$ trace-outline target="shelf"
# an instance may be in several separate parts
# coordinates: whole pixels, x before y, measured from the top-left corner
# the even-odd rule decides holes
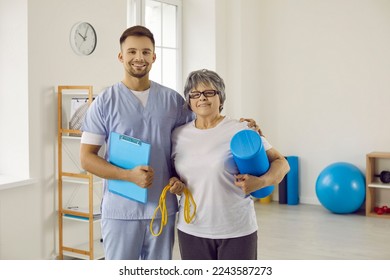
[[[378,174],[385,167],[390,167],[390,152],[371,152],[366,155],[366,201],[365,206],[366,210],[366,216],[371,217],[375,217],[379,218],[390,219],[390,213],[379,215],[375,213],[374,209],[378,204],[385,205],[389,205],[390,203],[389,194],[390,196],[390,184],[386,184],[381,182],[375,174]]]
[[[89,185],[89,181],[85,180],[89,178],[70,178],[67,177],[62,179],[62,181],[66,183],[78,184],[82,184]],[[101,178],[97,177],[94,176],[93,181],[94,184],[102,184],[103,182],[103,180]]]
[[[377,183],[371,183],[367,185],[370,188],[377,188],[386,189],[390,189],[390,184],[379,183],[379,182]]]
[[[83,96],[83,97],[88,95],[88,93],[86,92],[81,91],[75,92],[71,92],[69,89],[69,92],[65,91],[63,91],[63,95],[68,96]]]
[[[89,221],[89,219],[88,218],[72,216],[67,216],[70,214],[64,214],[63,217],[64,219],[69,220],[80,222],[83,222],[88,223]],[[94,218],[93,221],[95,223],[100,221],[101,220],[101,216]]]
[[[77,129],[70,129],[66,128],[68,122],[62,119],[68,114],[74,97],[88,98],[88,105],[92,103],[93,99],[93,86],[58,86],[58,131],[57,135],[58,145],[58,172],[57,176],[58,190],[58,213],[59,249],[59,259],[63,259],[64,256],[68,256],[81,259],[100,259],[104,257],[103,248],[100,239],[94,241],[94,227],[101,219],[100,209],[95,206],[94,199],[94,189],[95,185],[103,183],[102,179],[97,177],[78,168],[80,171],[73,172],[67,168],[63,168],[66,166],[63,156],[64,150],[69,156],[68,143],[74,151],[76,148],[74,143],[79,144],[73,141],[72,145],[68,142],[76,140],[80,143],[81,137],[81,131]],[[88,198],[85,202],[81,202],[73,208],[68,208],[63,205],[63,185],[68,183],[67,187],[72,187],[68,184],[77,184],[87,186]],[[88,224],[88,231],[85,231],[85,237],[76,239],[87,242],[74,247],[64,246],[64,227],[71,227],[73,222],[80,222]],[[77,161],[71,158],[71,161],[78,167]],[[84,208],[77,208],[75,207],[80,205],[88,205]],[[72,242],[72,237],[70,237],[70,245]],[[66,231],[72,234],[72,230]],[[64,220],[68,221],[64,225]],[[73,243],[77,243],[74,238]]]
[[[374,212],[370,212],[367,214],[366,212],[366,216],[372,217],[376,217],[381,218],[390,219],[390,214],[386,214],[378,215],[378,214]]]
[[[89,209],[85,207],[80,207],[82,208],[76,207],[70,207],[62,209],[62,214],[64,214],[64,218],[80,221],[83,221],[88,222],[89,220]],[[94,221],[100,219],[101,219],[101,215],[100,206],[94,206],[93,208],[93,212],[92,214],[94,218]]]
[[[366,155],[368,156],[366,157],[375,158],[390,159],[390,152],[372,152]]]
[[[61,89],[61,93],[62,95],[75,96],[79,96],[77,95],[84,96],[88,96],[92,91],[92,86],[59,86]]]
[[[85,243],[79,244],[72,247],[63,247],[63,255],[69,257],[80,259],[84,259],[86,260],[90,259],[89,254],[88,256],[89,244],[90,243],[86,242]],[[99,238],[98,240],[94,240],[94,258],[92,259],[103,259],[104,257],[104,251],[102,241],[101,243]],[[82,251],[84,252],[84,254],[80,253],[77,252]]]
[[[79,136],[64,136],[63,134],[62,139],[72,140],[76,140],[80,141],[81,139],[81,135]]]
[[[86,180],[90,179],[90,176],[93,176],[87,173],[81,173],[65,172],[61,172],[61,176],[64,177],[68,177],[73,178],[75,179],[73,180],[78,180],[74,178],[76,178],[83,179],[88,179]],[[61,178],[63,179],[61,180],[71,180],[69,179]]]
[[[80,96],[80,97],[84,97],[88,96],[88,90],[82,90],[78,91],[74,90],[63,90],[62,93],[63,96],[77,97]],[[92,95],[94,98],[98,96],[98,92],[94,92]],[[103,92],[103,89],[102,90]]]
[[[72,129],[64,128],[62,129],[61,129],[59,133],[63,136],[61,137],[66,137],[64,136],[70,137],[74,137],[80,139],[81,139],[80,136],[81,136],[82,132],[83,131],[76,129]],[[72,134],[70,133],[81,135],[79,136],[75,136],[63,135],[64,134]]]

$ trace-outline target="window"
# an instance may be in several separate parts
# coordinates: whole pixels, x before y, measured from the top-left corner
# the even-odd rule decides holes
[[[0,58],[0,130],[0,190],[17,186],[24,185],[30,182],[29,177],[29,126],[28,85],[27,20],[27,1],[15,1],[10,0],[2,2],[2,6],[0,10],[0,26],[12,26],[12,28],[0,28]]]
[[[128,5],[128,26],[139,24],[146,26],[153,32],[155,39],[157,59],[150,73],[150,78],[155,81],[180,92],[182,88],[181,73],[181,0],[129,0]]]

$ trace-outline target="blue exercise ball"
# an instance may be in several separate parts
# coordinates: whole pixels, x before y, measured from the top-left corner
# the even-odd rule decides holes
[[[349,163],[343,162],[337,162],[339,163],[334,163],[326,167],[319,175],[316,182],[316,194],[320,202],[325,208],[334,213],[341,214],[352,213],[358,210],[364,202],[365,196],[365,178],[363,173],[355,166]]]

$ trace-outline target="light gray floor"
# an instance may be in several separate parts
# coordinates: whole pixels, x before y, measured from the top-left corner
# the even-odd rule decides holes
[[[259,236],[258,255],[259,259],[268,260],[342,260],[346,259],[353,260],[376,260],[381,259],[390,260],[390,219],[384,219],[373,217],[365,217],[363,213],[340,215],[331,213],[321,206],[309,205],[302,204],[293,206],[287,205],[280,205],[276,201],[266,205],[255,201],[255,205],[259,227],[258,238]],[[177,237],[173,255],[173,259],[180,259]]]

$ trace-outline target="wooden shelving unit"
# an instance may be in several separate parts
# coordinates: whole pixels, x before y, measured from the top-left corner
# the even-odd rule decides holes
[[[83,259],[100,259],[104,257],[104,253],[100,239],[94,241],[94,225],[98,220],[94,214],[94,199],[93,201],[94,186],[97,182],[93,174],[85,172],[76,173],[63,170],[63,141],[80,141],[80,137],[68,135],[81,135],[81,130],[69,129],[63,126],[63,114],[64,106],[63,101],[64,95],[79,96],[83,96],[88,98],[88,103],[91,104],[93,99],[93,86],[58,86],[58,217],[59,239],[59,254],[58,258],[62,259],[66,256]],[[77,211],[63,207],[63,199],[64,183],[75,183],[88,186],[88,206],[86,212]],[[73,245],[64,244],[64,219],[88,224],[88,235],[87,242],[83,244],[71,244]]]
[[[390,213],[379,215],[374,211],[374,207],[379,206],[377,200],[378,192],[381,191],[390,193],[390,184],[386,184],[381,182],[375,175],[379,172],[378,165],[379,161],[382,160],[388,161],[388,167],[390,170],[390,152],[372,152],[366,155],[366,206],[365,204],[366,212],[366,216],[390,219]],[[388,205],[390,208],[390,200]]]

